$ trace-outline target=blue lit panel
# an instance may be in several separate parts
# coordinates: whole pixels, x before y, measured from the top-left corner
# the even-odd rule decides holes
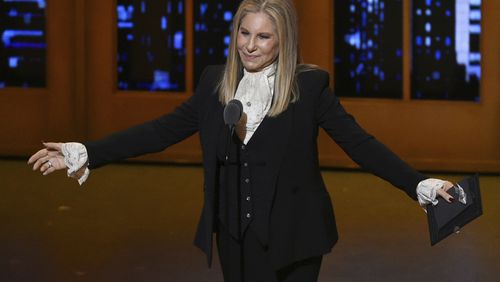
[[[202,71],[207,65],[224,64],[226,60],[230,38],[230,31],[233,17],[241,1],[237,0],[222,0],[217,1],[213,0],[194,0],[194,55],[195,61],[194,68],[195,74],[194,81],[197,84]]]
[[[185,61],[186,57],[185,44],[185,17],[184,0],[156,0],[152,1],[142,0],[117,0],[118,49],[118,89],[123,90],[174,91],[185,91]]]
[[[11,87],[46,87],[46,52],[45,25],[46,19],[45,14],[46,2],[43,0],[0,0],[0,32],[1,36],[0,51],[0,88]]]
[[[334,2],[335,32],[334,36],[335,56],[334,62],[335,70],[335,91],[337,95],[347,97],[374,98],[391,98],[398,99],[402,98],[402,12],[402,0],[339,0]]]
[[[481,55],[479,46],[481,29],[481,0],[414,0],[412,9],[413,26],[412,45],[413,49],[412,66],[412,99],[434,99],[479,101],[479,86],[481,74]]]

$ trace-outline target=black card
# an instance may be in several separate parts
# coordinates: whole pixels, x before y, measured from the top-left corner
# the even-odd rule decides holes
[[[431,245],[434,245],[451,234],[459,230],[468,223],[481,215],[482,215],[482,207],[479,184],[479,178],[477,174],[473,176],[459,181],[456,185],[447,191],[454,199],[453,203],[446,202],[443,198],[439,197],[438,202],[435,206],[431,204],[427,205],[427,212],[431,242]]]

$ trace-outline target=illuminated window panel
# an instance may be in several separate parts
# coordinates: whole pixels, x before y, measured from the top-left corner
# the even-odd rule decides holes
[[[118,49],[118,89],[125,90],[170,91],[185,91],[185,61],[186,57],[185,42],[185,12],[184,1],[168,0],[117,0]]]
[[[335,32],[334,36],[335,56],[334,62],[335,72],[335,91],[337,95],[347,97],[374,98],[383,98],[402,99],[402,44],[403,40],[402,19],[402,0],[339,0],[334,2],[334,20]]]
[[[481,0],[414,0],[412,10],[413,28],[412,43],[412,99],[434,99],[479,101],[479,85],[481,74],[481,55],[479,45],[481,29]]]
[[[194,82],[197,84],[202,71],[208,65],[224,64],[226,61],[230,39],[230,31],[233,17],[241,1],[235,0],[222,0],[217,1],[209,0],[194,0],[194,53],[195,60],[194,69],[195,73]]]
[[[0,0],[0,33],[1,37],[0,50],[0,88],[11,87],[46,87],[46,50],[45,25],[46,19],[45,14],[46,2],[43,0]]]

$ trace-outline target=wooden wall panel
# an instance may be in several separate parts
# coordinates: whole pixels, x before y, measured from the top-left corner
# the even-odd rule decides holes
[[[70,140],[76,137],[74,106],[74,88],[75,74],[74,70],[75,54],[75,24],[73,16],[75,12],[75,1],[57,0],[47,0],[46,38],[47,42],[47,88],[30,88],[10,87],[0,90],[0,154],[4,156],[22,156],[30,154],[41,146],[41,140]]]

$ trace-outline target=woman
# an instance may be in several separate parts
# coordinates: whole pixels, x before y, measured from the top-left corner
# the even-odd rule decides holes
[[[160,151],[199,131],[202,146],[204,171],[204,204],[194,243],[205,252],[210,265],[212,254],[212,235],[216,233],[217,245],[225,281],[317,281],[322,255],[329,252],[338,238],[331,202],[320,174],[317,146],[317,135],[320,126],[336,141],[347,154],[363,168],[381,177],[404,191],[413,199],[417,199],[416,186],[422,191],[418,197],[422,205],[435,201],[436,193],[449,201],[453,200],[446,192],[452,185],[446,181],[430,179],[415,171],[370,135],[366,133],[344,109],[329,89],[329,74],[314,67],[300,64],[298,49],[297,18],[291,0],[244,0],[235,15],[227,65],[205,68],[196,93],[173,112],[157,119],[114,134],[102,140],[84,143],[44,143],[46,147],[32,156],[28,162],[45,175],[64,168],[81,183],[88,177],[89,170],[114,161],[147,153]],[[243,114],[233,136],[223,123],[223,107],[234,98],[243,103]]]

